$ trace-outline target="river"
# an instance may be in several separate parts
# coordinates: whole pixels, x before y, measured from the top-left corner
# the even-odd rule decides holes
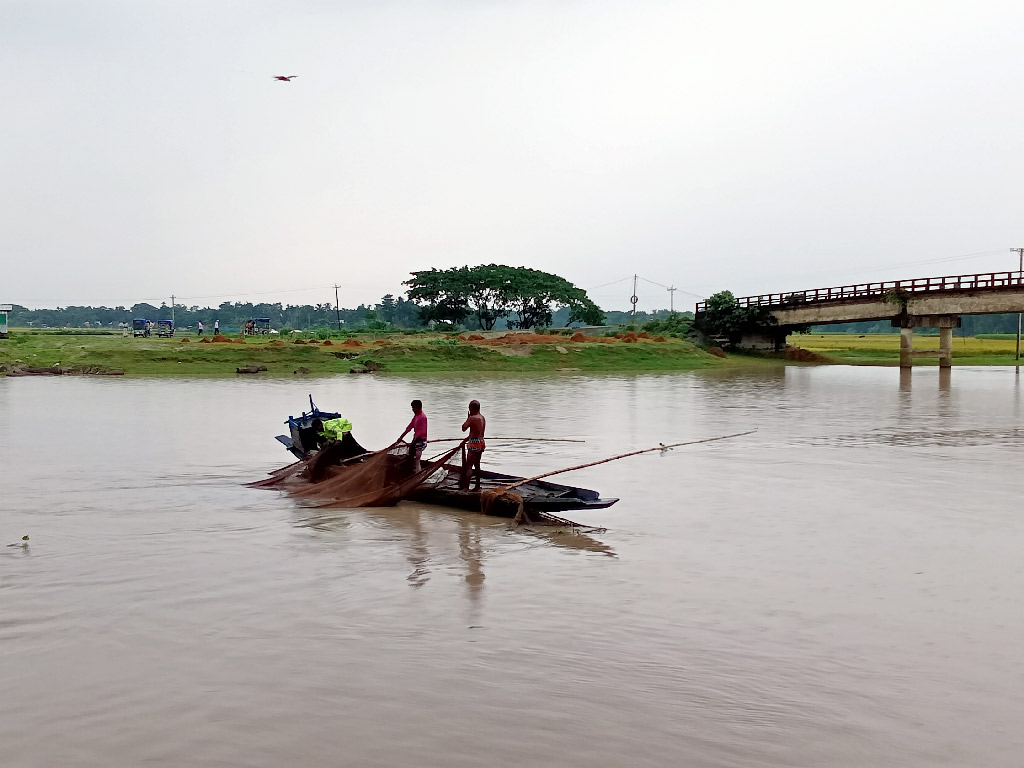
[[[1020,766],[1023,752],[1024,516],[1021,507],[1022,381],[1012,368],[919,369],[905,377],[893,369],[831,366],[664,375],[188,380],[0,379],[0,764],[7,766],[482,766]],[[610,509],[572,515],[608,531],[592,535],[512,530],[508,521],[407,503],[391,509],[314,510],[278,493],[243,487],[289,459],[273,438],[308,395],[351,419],[362,444],[379,448],[403,431],[412,397],[423,399],[433,437],[456,437],[469,398],[481,399],[490,434],[581,438],[586,443],[490,443],[484,463],[524,475],[664,443],[756,429],[755,435],[614,462],[563,478],[622,500]]]

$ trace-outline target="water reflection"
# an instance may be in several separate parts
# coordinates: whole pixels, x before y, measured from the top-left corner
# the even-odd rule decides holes
[[[461,564],[469,600],[475,601],[481,597],[486,578],[484,536],[507,534],[522,537],[523,541],[568,552],[585,553],[616,557],[612,547],[580,529],[556,526],[514,525],[511,521],[501,518],[491,518],[466,511],[410,502],[403,502],[393,507],[378,508],[342,509],[300,507],[302,515],[295,520],[295,526],[334,534],[344,533],[344,539],[333,539],[347,546],[358,546],[365,541],[366,533],[359,530],[357,523],[367,523],[376,531],[381,531],[388,542],[400,548],[409,568],[405,579],[411,588],[420,588],[427,584],[436,571],[450,569],[450,554],[455,551]]]

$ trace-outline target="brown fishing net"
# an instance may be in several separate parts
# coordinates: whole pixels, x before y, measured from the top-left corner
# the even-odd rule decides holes
[[[514,515],[505,514],[502,516],[513,516],[517,523],[530,520],[524,509],[524,500],[522,495],[504,487],[500,487],[482,491],[480,495],[480,511],[486,515],[497,514],[496,505],[508,505],[515,510]]]
[[[414,472],[408,445],[402,441],[383,450],[341,460],[333,456],[330,444],[310,457],[277,470],[269,478],[249,484],[253,487],[282,489],[317,506],[335,505],[347,507],[392,506],[425,484],[439,481],[449,470],[443,465],[462,448],[460,444],[429,462],[424,462],[420,472]]]

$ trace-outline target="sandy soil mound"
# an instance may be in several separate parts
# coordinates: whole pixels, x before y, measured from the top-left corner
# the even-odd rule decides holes
[[[333,346],[333,342],[329,339],[327,339],[322,342],[323,346]]]
[[[346,341],[342,342],[339,346],[346,348],[359,348],[363,346],[362,342],[356,339],[347,339]]]
[[[569,338],[573,342],[577,342],[579,343],[588,341],[588,337],[581,332],[577,331]]]
[[[301,339],[297,339],[292,342],[293,344],[302,345],[306,344],[306,341]]]
[[[789,346],[785,351],[785,359],[802,362],[825,363],[832,362],[830,358],[801,348]]]
[[[190,343],[190,339],[186,337],[181,339],[181,343]]]
[[[201,341],[198,343],[211,343],[211,339],[209,337],[205,337],[199,340]]]
[[[222,335],[216,335],[211,338],[211,342],[216,343],[231,343],[232,339],[228,337],[221,334]]]
[[[723,358],[727,357],[725,351],[721,347],[712,347],[707,350],[708,353],[713,355],[717,357]]]
[[[550,344],[556,341],[554,337],[546,335],[531,333],[510,333],[499,337],[487,339],[482,339],[476,343],[482,344],[500,346],[531,344]]]

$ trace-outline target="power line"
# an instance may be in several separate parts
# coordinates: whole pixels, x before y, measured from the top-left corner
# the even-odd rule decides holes
[[[987,251],[977,252],[953,256],[907,262],[887,266],[867,267],[855,271],[835,272],[817,272],[810,274],[804,274],[804,278],[809,278],[840,275],[860,275],[868,273],[889,271],[922,265],[945,263],[971,259],[1003,253],[1004,249],[997,249]]]
[[[615,285],[632,279],[632,276],[629,276],[607,283],[589,288],[584,290],[591,291],[596,290],[613,285]]]
[[[325,290],[334,287],[333,285],[301,288],[240,293],[220,293],[202,296],[178,297],[184,300],[190,300],[216,298],[232,298],[248,296],[264,295],[302,292],[316,290]]]
[[[703,295],[687,291],[683,289],[665,285],[641,276],[640,275],[639,279],[670,291],[680,291],[685,294],[702,299],[706,298]]]
[[[651,280],[644,277],[640,277],[640,279],[651,284],[662,288],[669,289],[669,286],[664,285]]]

